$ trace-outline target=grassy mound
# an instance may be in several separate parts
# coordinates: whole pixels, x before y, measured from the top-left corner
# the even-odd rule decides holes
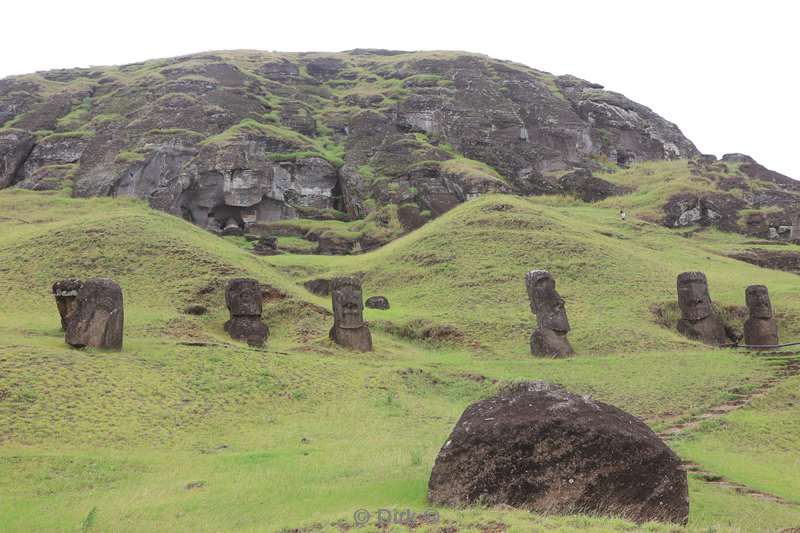
[[[354,510],[388,508],[425,510],[426,483],[436,454],[464,407],[510,381],[540,379],[554,381],[642,416],[657,429],[700,412],[770,378],[776,369],[764,358],[709,348],[687,341],[656,322],[650,304],[673,301],[675,273],[693,268],[707,271],[713,297],[723,304],[742,305],[744,285],[758,281],[769,285],[775,308],[789,317],[800,311],[800,287],[795,277],[728,259],[721,254],[742,244],[737,237],[708,231],[689,240],[644,222],[620,223],[612,209],[494,196],[472,201],[378,251],[354,257],[254,256],[237,245],[129,200],[75,200],[52,194],[2,191],[0,199],[0,530],[195,531],[272,531],[303,526],[315,531],[339,531],[337,524],[352,524]],[[121,283],[126,303],[126,334],[123,352],[77,351],[65,347],[49,284],[63,276],[109,276]],[[329,302],[304,291],[301,282],[314,277],[355,272],[363,274],[366,296],[381,293],[392,301],[390,311],[367,310],[367,318],[374,322],[375,353],[352,354],[329,343]],[[800,510],[691,481],[691,530],[774,529],[800,524]],[[573,324],[572,340],[580,356],[562,361],[530,358],[526,342],[535,321],[525,298],[522,274],[535,267],[553,270]],[[438,510],[442,522],[416,531],[538,531],[630,531],[638,528],[621,520],[587,517],[545,517],[507,509]],[[270,288],[264,315],[272,333],[266,349],[253,349],[224,335],[224,280],[243,275],[255,277]],[[788,468],[778,484],[754,470],[738,472],[730,457],[744,457],[737,443],[712,430],[678,442],[680,451],[725,475],[775,491],[794,489]],[[413,334],[413,322],[454,328],[464,334],[436,345]],[[795,396],[776,390],[777,399],[753,405],[768,421],[773,411],[779,418]],[[195,302],[211,310],[202,317],[184,315],[182,309]],[[792,424],[775,424],[771,434],[794,440]],[[777,449],[766,466],[775,470],[788,459]],[[743,435],[752,435],[762,422],[742,421]],[[784,337],[796,334],[797,323],[784,319]],[[675,528],[648,524],[646,531],[671,531]]]
[[[530,311],[524,286],[524,272],[535,268],[553,272],[574,328],[569,337],[577,351],[584,354],[630,353],[653,350],[696,350],[697,345],[657,323],[651,307],[676,301],[676,275],[686,270],[702,270],[708,275],[712,298],[723,306],[744,306],[744,287],[754,283],[768,284],[774,306],[791,318],[800,305],[800,292],[794,275],[762,269],[720,256],[720,250],[746,241],[744,237],[709,230],[691,239],[677,237],[675,232],[644,221],[620,221],[614,209],[582,205],[553,206],[544,201],[490,194],[454,210],[409,235],[367,255],[342,258],[285,255],[267,260],[288,273],[306,269],[308,278],[345,273],[362,273],[367,295],[381,293],[396,305],[388,312],[371,312],[370,317],[403,322],[421,318],[458,327],[468,341],[482,350],[507,356],[527,357],[529,338],[535,318]],[[783,336],[800,335],[798,320],[783,320]]]

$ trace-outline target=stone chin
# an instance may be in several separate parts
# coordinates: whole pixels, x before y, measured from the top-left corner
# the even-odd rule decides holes
[[[551,330],[560,335],[566,335],[571,329],[567,317],[563,314],[550,317],[545,317],[541,322],[540,328]]]
[[[683,318],[687,320],[694,321],[703,320],[711,315],[711,309],[710,304],[704,303],[702,304],[698,304],[688,308],[683,311]]]
[[[337,324],[336,322],[336,327],[347,329],[354,329],[362,327],[364,323],[360,312],[356,312],[354,313],[342,313],[341,319]]]

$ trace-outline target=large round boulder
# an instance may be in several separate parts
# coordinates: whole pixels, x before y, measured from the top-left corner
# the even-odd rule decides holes
[[[638,522],[661,521],[683,524],[687,522],[689,509],[687,477],[678,457],[639,419],[615,407],[570,393],[558,386],[542,382],[529,382],[516,385],[493,397],[473,404],[464,412],[438,455],[429,481],[428,496],[431,502],[438,505],[461,506],[471,504],[491,505],[504,504],[537,512],[565,514],[581,513],[617,516]]]

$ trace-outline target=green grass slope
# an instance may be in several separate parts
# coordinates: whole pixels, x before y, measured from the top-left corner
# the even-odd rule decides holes
[[[0,531],[269,531],[320,524],[319,531],[339,531],[356,509],[388,507],[424,511],[427,479],[436,454],[465,406],[512,380],[539,379],[554,381],[637,414],[658,429],[761,384],[776,372],[771,360],[690,343],[656,323],[649,306],[674,300],[674,275],[685,269],[706,270],[714,297],[723,304],[741,304],[746,283],[767,283],[788,337],[796,334],[800,287],[792,275],[760,269],[722,257],[719,253],[741,243],[734,237],[709,231],[690,241],[648,223],[619,223],[612,209],[494,196],[473,201],[378,251],[354,257],[285,256],[261,258],[175,218],[150,210],[138,202],[115,199],[75,200],[47,193],[0,192]],[[64,343],[49,284],[62,276],[111,276],[122,285],[126,306],[126,343],[121,353],[70,350]],[[300,283],[315,276],[362,272],[366,294],[384,293],[392,301],[392,310],[366,312],[374,323],[375,353],[356,355],[328,342],[329,302],[305,292]],[[692,480],[690,530],[771,530],[800,524],[800,508],[767,503]],[[548,268],[555,274],[573,323],[572,341],[580,355],[565,361],[534,359],[525,353],[533,322],[521,278],[529,268]],[[636,527],[621,520],[584,517],[544,517],[507,509],[440,510],[442,520],[460,531],[486,531],[495,522],[510,531],[629,531]],[[253,276],[272,288],[264,313],[272,333],[266,349],[253,349],[224,335],[224,280],[241,275]],[[681,441],[681,452],[748,482],[757,479],[777,493],[765,469],[738,473],[713,458],[741,454],[740,448],[709,431],[708,459]],[[448,345],[410,339],[421,326],[415,320],[456,327],[464,336]],[[190,303],[203,303],[212,311],[201,318],[181,312]],[[782,400],[761,406],[765,413],[779,412]],[[651,525],[645,531],[672,531],[674,527]],[[777,453],[769,469],[785,460]]]
[[[570,338],[578,351],[587,354],[629,353],[645,350],[695,350],[698,345],[657,324],[650,307],[675,301],[676,274],[688,270],[702,270],[708,275],[712,298],[719,304],[744,306],[744,287],[754,283],[767,283],[775,307],[789,319],[800,306],[800,289],[793,274],[769,271],[720,256],[719,243],[732,248],[747,238],[711,230],[693,239],[685,239],[658,225],[636,220],[620,221],[615,209],[580,205],[557,207],[538,200],[496,195],[484,197],[452,211],[419,230],[372,253],[350,257],[300,256],[288,255],[269,258],[269,262],[288,273],[305,272],[307,279],[346,272],[363,273],[366,293],[382,293],[398,304],[389,312],[374,312],[369,316],[403,322],[423,318],[456,326],[476,347],[505,356],[525,355],[533,321],[524,287],[524,272],[538,267],[553,272],[573,325]],[[783,320],[783,336],[800,334],[800,324],[795,320]]]

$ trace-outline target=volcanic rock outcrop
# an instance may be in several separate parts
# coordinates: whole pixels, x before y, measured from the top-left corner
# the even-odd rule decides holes
[[[765,168],[750,157],[742,154],[726,154],[720,161],[714,155],[703,155],[689,161],[689,177],[693,182],[702,184],[702,189],[680,192],[669,198],[663,207],[664,215],[662,222],[666,227],[705,226],[715,226],[726,231],[734,231],[761,238],[788,240],[792,238],[792,223],[800,213],[800,182]]]
[[[567,333],[571,330],[564,306],[564,301],[555,289],[555,280],[549,272],[542,270],[534,270],[526,273],[525,282],[532,312],[537,316],[537,328],[533,333],[530,341],[531,353],[540,356],[565,357],[573,354],[574,352],[567,338]]]
[[[331,289],[334,319],[334,324],[329,333],[331,340],[344,347],[359,351],[372,351],[372,340],[369,328],[363,319],[363,305],[361,283],[357,278],[349,277],[339,277],[331,280]]]
[[[703,272],[685,272],[678,275],[677,282],[678,301],[681,312],[681,318],[678,322],[677,327],[678,331],[688,338],[712,345],[721,345],[736,339],[731,338],[722,321],[713,308],[708,289],[707,279]]]
[[[595,84],[569,75],[558,76],[515,63],[462,52],[388,52],[377,50],[353,50],[341,53],[278,53],[251,51],[218,51],[117,66],[43,72],[0,79],[0,188],[14,186],[36,190],[69,188],[74,196],[133,196],[213,231],[238,234],[256,225],[292,218],[354,220],[374,214],[391,218],[387,226],[409,231],[465,201],[490,192],[529,194],[569,193],[590,202],[625,192],[592,172],[654,160],[693,159],[701,154],[677,127],[644,106]],[[721,162],[701,160],[697,177],[715,182],[720,194],[671,202],[668,224],[716,223],[715,214],[722,214],[725,225],[739,229],[734,211],[743,207],[762,211],[769,228],[792,227],[788,216],[800,214],[797,183],[740,154],[728,154]],[[330,242],[319,249],[327,253],[352,252],[354,247]],[[741,186],[742,176],[759,184],[744,191],[725,192]],[[358,242],[363,250],[381,242]]]
[[[767,346],[779,344],[778,328],[773,313],[767,287],[763,285],[752,285],[745,288],[746,304],[749,311],[749,317],[744,326],[744,340],[746,345],[755,346]]]
[[[66,327],[65,339],[66,343],[76,348],[90,347],[104,349],[121,350],[123,342],[124,310],[123,305],[123,294],[119,285],[111,279],[99,278],[92,278],[84,282],[77,294],[74,311],[69,315]]]
[[[77,299],[78,293],[83,284],[80,280],[73,278],[70,278],[58,281],[53,284],[52,289],[60,316],[62,330],[66,331],[68,322],[70,317],[74,312],[77,306]]]
[[[225,299],[230,315],[230,319],[224,324],[224,329],[232,338],[244,341],[253,346],[262,346],[268,337],[269,330],[262,320],[262,294],[261,287],[258,281],[253,279],[233,279],[226,284]]]
[[[609,184],[580,175],[561,183],[550,174],[598,167],[598,157],[624,165],[637,161],[693,157],[698,151],[679,129],[640,104],[574,76],[557,76],[528,67],[475,54],[452,52],[409,53],[354,50],[337,54],[285,54],[253,51],[205,53],[119,66],[44,72],[0,79],[0,169],[0,188],[15,185],[33,189],[59,188],[69,176],[75,196],[133,195],[212,230],[222,230],[231,218],[243,229],[255,223],[302,216],[322,216],[334,209],[359,219],[384,205],[402,206],[410,227],[484,192],[550,193],[572,190],[591,200],[616,192]]]
[[[563,514],[580,513],[618,516],[638,522],[661,521],[686,524],[689,510],[687,476],[678,457],[639,419],[615,407],[570,393],[558,386],[542,382],[529,382],[516,385],[494,397],[474,403],[465,410],[437,456],[428,485],[428,498],[435,505],[460,506],[475,504],[490,506],[503,504],[538,512]]]

